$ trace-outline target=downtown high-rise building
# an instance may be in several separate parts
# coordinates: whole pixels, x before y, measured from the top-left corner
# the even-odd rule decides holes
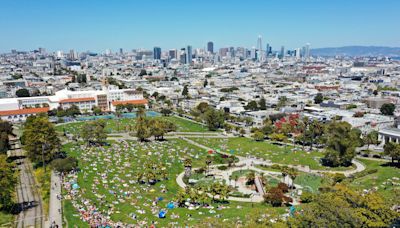
[[[214,54],[214,43],[210,41],[207,43],[207,51],[212,54],[213,52]]]
[[[192,46],[188,45],[186,49],[186,64],[191,64],[192,62]]]
[[[156,60],[160,60],[161,58],[161,48],[159,47],[154,47],[153,50],[153,58]]]
[[[169,59],[177,59],[178,56],[177,51],[176,49],[170,49],[168,52]]]
[[[257,41],[257,59],[259,62],[263,62],[264,60],[264,53],[262,47],[262,37],[263,36],[259,35]]]
[[[285,47],[283,46],[281,46],[280,55],[279,53],[279,58],[282,59],[285,57]]]
[[[307,43],[304,48],[304,57],[305,59],[309,59],[310,55],[310,43]]]

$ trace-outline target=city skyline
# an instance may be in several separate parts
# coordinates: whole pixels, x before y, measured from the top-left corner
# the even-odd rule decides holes
[[[297,49],[309,42],[313,48],[355,45],[400,46],[400,32],[394,29],[400,18],[395,12],[400,6],[400,2],[390,1],[363,1],[363,4],[343,1],[328,2],[312,1],[303,2],[293,1],[254,1],[243,3],[238,1],[222,2],[205,1],[184,3],[177,1],[153,1],[132,3],[124,2],[110,3],[105,1],[87,2],[68,1],[54,2],[45,0],[37,2],[25,1],[2,1],[0,9],[0,25],[2,32],[0,39],[0,52],[7,52],[11,49],[30,50],[43,47],[50,51],[74,49],[78,51],[89,50],[99,52],[109,49],[117,51],[121,48],[128,50],[135,48],[153,49],[153,47],[160,47],[164,50],[189,46],[207,49],[207,41],[213,41],[215,51],[222,47],[239,46],[250,48],[257,45],[257,36],[261,34],[264,44],[269,44],[276,49],[283,45],[287,49]]]

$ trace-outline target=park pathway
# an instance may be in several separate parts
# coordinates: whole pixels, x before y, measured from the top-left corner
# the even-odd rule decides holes
[[[49,211],[49,215],[48,224],[45,226],[49,227],[52,225],[56,225],[61,228],[62,226],[62,215],[61,194],[61,179],[60,175],[58,175],[53,171],[52,170],[51,177],[51,187],[50,194]]]

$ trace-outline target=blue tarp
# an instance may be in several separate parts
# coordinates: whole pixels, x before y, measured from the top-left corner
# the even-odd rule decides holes
[[[167,208],[170,209],[172,209],[176,206],[171,202],[167,204]]]
[[[165,218],[166,216],[166,212],[164,211],[160,211],[158,216],[160,217],[158,218]]]

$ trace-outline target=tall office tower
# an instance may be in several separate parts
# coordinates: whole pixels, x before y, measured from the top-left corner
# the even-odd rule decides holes
[[[252,47],[250,57],[251,55],[251,59],[256,60],[257,59],[256,48],[254,47]]]
[[[121,47],[119,50],[119,54],[122,55],[123,55],[123,49]]]
[[[170,50],[169,50],[168,54],[170,59],[177,59],[177,50],[176,49],[172,49]]]
[[[270,53],[269,52],[270,48],[269,43],[267,43],[265,52],[265,56],[267,59]]]
[[[192,62],[192,46],[188,45],[186,49],[186,64],[191,64]]]
[[[304,49],[306,49],[304,51],[304,55],[305,59],[308,59],[310,56],[310,43],[307,43]]]
[[[301,57],[301,49],[299,48],[298,47],[295,51],[295,55],[296,59],[300,59]]]
[[[229,48],[230,56],[231,57],[233,58],[235,55],[235,51],[234,47],[231,47]]]
[[[160,60],[161,58],[161,48],[159,47],[154,47],[153,52],[153,58],[156,60]]]
[[[105,51],[105,55],[109,55],[107,56],[111,55],[111,50],[110,49],[106,49]]]
[[[59,51],[56,52],[56,58],[60,58],[59,59],[63,57],[63,52],[59,50]]]
[[[264,56],[262,48],[262,39],[261,35],[259,35],[257,41],[257,50],[258,54],[257,55],[257,59],[259,62],[263,62],[264,60]]]
[[[39,47],[39,50],[38,50],[40,54],[45,54],[46,51],[45,48],[43,48]]]
[[[227,56],[227,54],[229,51],[229,49],[227,48],[220,48],[219,50],[219,54],[222,58],[223,57]]]
[[[285,54],[285,50],[284,46],[281,46],[280,57],[282,60],[284,58]]]
[[[207,51],[210,53],[214,53],[214,46],[213,41],[212,43],[211,41],[207,43]]]
[[[71,49],[69,54],[69,58],[72,60],[75,60],[76,59],[76,55],[74,54],[76,54],[74,50],[72,49]]]

